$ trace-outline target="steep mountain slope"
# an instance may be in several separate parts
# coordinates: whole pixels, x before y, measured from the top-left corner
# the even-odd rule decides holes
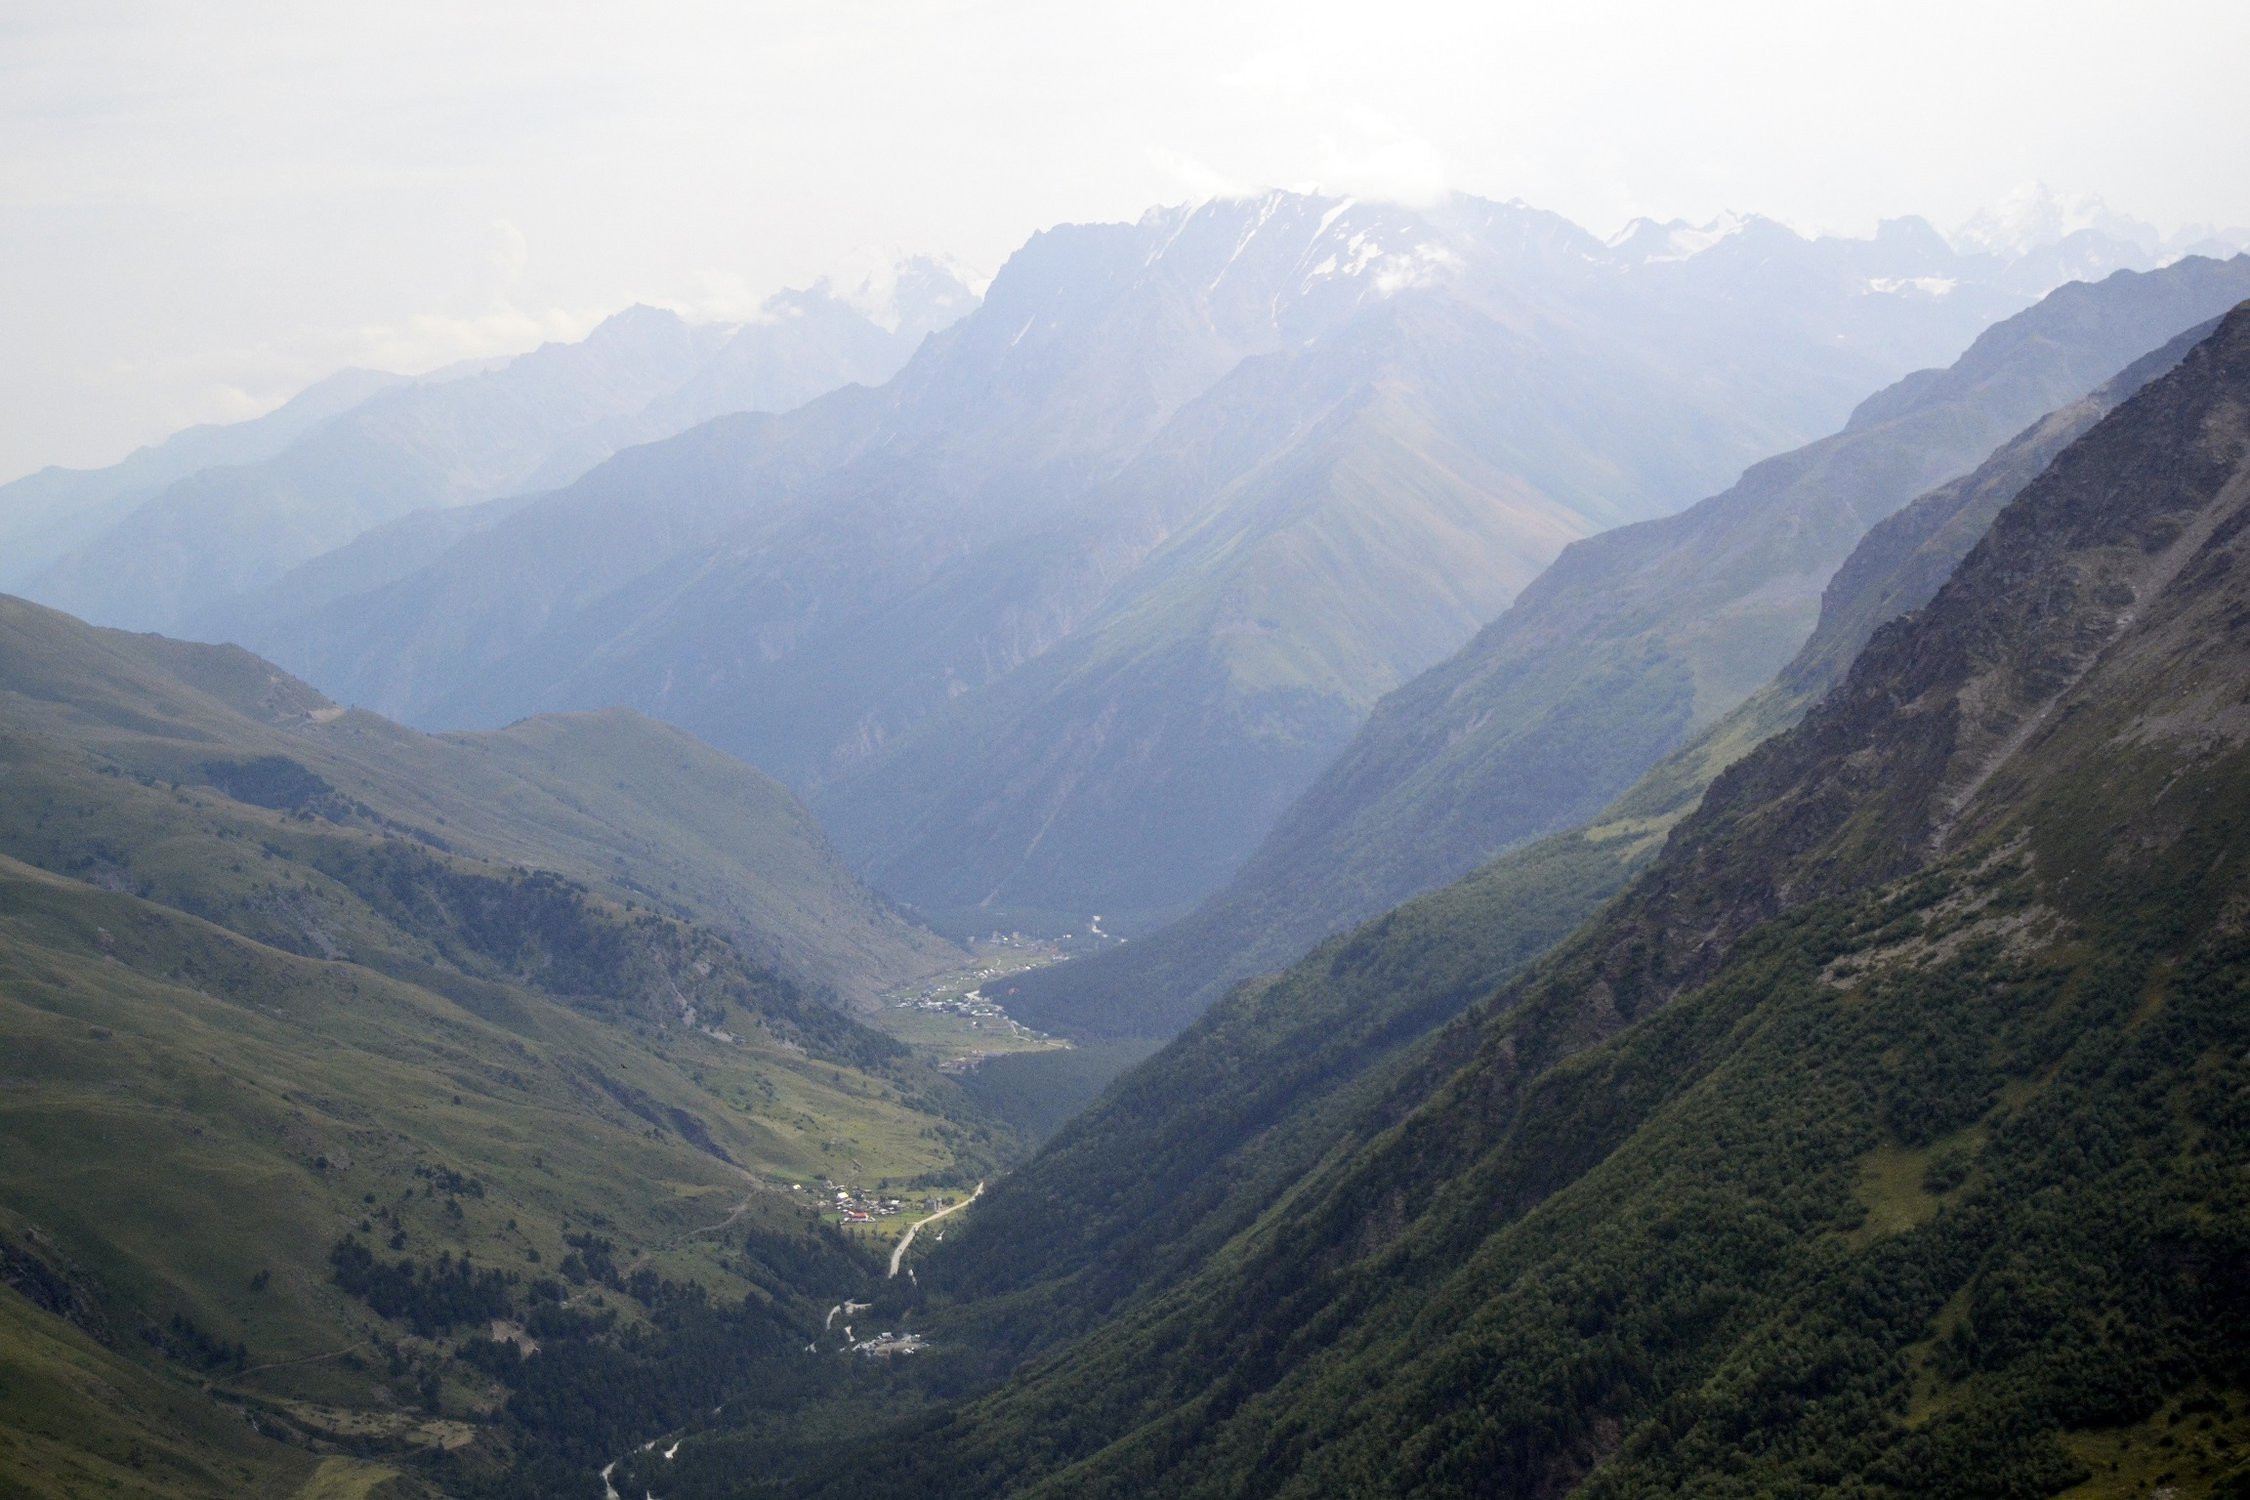
[[[518,495],[468,504],[415,510],[361,532],[352,539],[293,566],[261,586],[189,609],[179,632],[190,639],[235,641],[267,639],[307,612],[383,586],[428,565],[453,544],[491,526],[537,498],[532,495]]]
[[[477,788],[480,803],[503,802],[516,825],[536,830],[547,863],[582,865],[593,879],[606,863],[610,879],[630,878],[647,901],[680,907],[719,927],[765,960],[863,1005],[881,993],[962,961],[960,950],[905,920],[848,873],[812,814],[776,781],[676,730],[622,709],[595,713],[534,717],[497,732],[447,737],[529,787],[599,788],[579,794],[572,821],[525,797]],[[449,827],[478,820],[464,807],[449,818]]]
[[[1925,495],[1870,531],[1828,584],[1813,637],[1771,684],[1654,766],[1589,824],[1509,852],[1474,874],[1327,941],[1280,974],[1239,986],[1069,1126],[980,1210],[985,1231],[1025,1253],[964,1266],[958,1286],[1021,1343],[1048,1345],[1104,1316],[1123,1299],[1145,1297],[1201,1263],[1213,1247],[1254,1222],[1291,1182],[1365,1126],[1364,1110],[1398,1091],[1388,1076],[1428,1035],[1567,935],[1644,870],[1721,770],[1789,726],[1838,683],[1877,627],[1926,604],[2005,504],[2103,416],[2175,365],[2218,327],[2214,319],[2143,358],[2095,392],[2035,423],[1968,476]]]
[[[734,332],[706,365],[683,385],[652,403],[629,423],[629,436],[611,446],[658,440],[720,416],[743,411],[787,412],[846,383],[878,384],[894,375],[926,337],[945,329],[973,310],[980,296],[970,271],[936,257],[915,256],[849,288],[824,280],[807,289],[786,290],[767,300],[754,320]]]
[[[2250,256],[2223,263],[2192,259],[2159,271],[2070,286],[1988,332],[1949,370],[1921,372],[1865,402],[1842,433],[1752,468],[1737,486],[1679,514],[1578,542],[1458,655],[1393,694],[1273,830],[1225,890],[1176,926],[1123,949],[1027,980],[1018,1010],[1037,1025],[1074,1032],[1161,1035],[1177,1028],[1240,977],[1277,966],[1326,934],[1472,869],[1504,848],[1589,818],[1658,759],[1718,720],[1789,661],[1814,625],[1823,586],[1867,529],[1937,481],[1962,473],[2042,413],[2074,401],[2139,356],[2250,293]],[[2007,483],[1978,482],[1988,506],[1972,522],[1969,539],[2028,472]],[[2053,443],[2028,449],[2034,463],[2053,451]]]
[[[1872,241],[1805,240],[1760,221],[1690,257],[1621,256],[1553,215],[1461,197],[1427,211],[1276,194],[1037,235],[1004,268],[982,304],[877,393],[843,393],[774,423],[730,420],[626,456],[450,550],[427,569],[253,640],[338,695],[430,724],[493,723],[538,710],[622,702],[677,723],[779,775],[812,801],[856,865],[938,919],[969,927],[1036,911],[1059,923],[1174,909],[1215,882],[1383,692],[1458,644],[1569,538],[1670,509],[1762,454],[1834,423],[1865,390],[1930,357],[1947,357],[2015,301],[1969,280],[1942,299],[1914,290],[1915,277],[1960,268],[1935,235],[1896,228]],[[1745,276],[1761,265],[1773,295],[1745,298]]]
[[[973,297],[941,268],[919,262],[881,324],[826,284],[776,295],[750,324],[692,326],[672,312],[640,306],[611,317],[580,343],[554,343],[488,370],[451,379],[413,382],[354,404],[332,420],[301,428],[292,443],[184,471],[101,532],[22,581],[33,597],[100,622],[135,628],[177,629],[186,624],[222,636],[276,608],[280,575],[370,529],[420,509],[449,507],[568,483],[620,447],[661,438],[728,411],[789,409],[839,386],[888,379],[927,332],[956,316]],[[263,590],[261,600],[232,604],[233,595]]]
[[[676,1454],[667,1493],[1205,1494],[2132,1494],[2163,1485],[2227,1494],[2243,1480],[2250,1209],[2238,1168],[2250,1146],[2241,1100],[2250,980],[2250,760],[2242,704],[2250,699],[2250,306],[2091,429],[2007,506],[1926,608],[1878,630],[1833,694],[1721,776],[1643,881],[1550,959],[1425,1045],[1350,1148],[1317,1165],[1191,1277],[980,1400],[876,1444],[798,1447],[711,1437]],[[921,1267],[927,1284],[1012,1251],[972,1225]]]
[[[399,1468],[451,1467],[446,1493],[553,1494],[628,1444],[797,1353],[830,1299],[880,1271],[816,1219],[789,1180],[973,1182],[1008,1144],[941,1075],[708,927],[611,895],[670,869],[705,884],[656,901],[759,907],[764,889],[723,890],[724,870],[801,861],[788,804],[705,809],[696,844],[672,827],[709,793],[755,792],[758,779],[667,729],[623,716],[521,725],[513,735],[436,742],[339,709],[244,652],[105,632],[13,599],[0,603],[0,1175],[0,1358],[10,1479],[59,1495],[124,1464],[127,1493],[294,1493],[311,1469],[302,1452],[348,1450]],[[515,1351],[502,1335],[536,1341],[542,1362],[516,1402],[492,1385]],[[599,883],[567,873],[598,848],[618,861]],[[212,1439],[212,1398],[242,1442]],[[654,864],[644,845],[681,842]]]
[[[11,1247],[0,1275],[20,1296],[0,1290],[0,1458],[21,1495],[42,1497],[101,1492],[143,1500],[172,1500],[229,1493],[286,1500],[315,1484],[324,1460],[258,1433],[236,1413],[113,1352],[70,1319],[78,1309],[69,1283],[43,1275]],[[393,1481],[387,1468],[337,1456],[326,1461],[329,1475],[354,1474],[371,1485]],[[415,1491],[395,1482],[380,1500],[421,1500]]]

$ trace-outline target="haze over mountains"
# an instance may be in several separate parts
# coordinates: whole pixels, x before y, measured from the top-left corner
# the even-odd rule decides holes
[[[1889,222],[1870,240],[1808,239],[1758,217],[1629,226],[1606,243],[1526,206],[1457,198],[1427,211],[1276,193],[1039,235],[1002,269],[988,301],[881,385],[916,346],[976,303],[956,275],[928,260],[903,266],[880,322],[827,287],[781,295],[740,331],[696,328],[649,308],[495,369],[383,390],[322,421],[279,412],[234,440],[242,461],[149,478],[41,475],[13,486],[19,515],[65,478],[127,514],[90,539],[58,527],[11,572],[29,594],[103,622],[243,641],[341,696],[431,727],[496,725],[541,709],[634,705],[775,773],[810,801],[861,874],[950,928],[1081,926],[1088,911],[1138,930],[1219,888],[1388,692],[1452,653],[1572,540],[1673,511],[1762,456],[1830,430],[1868,390],[1951,357],[1986,326],[2070,274],[2179,253],[2132,221],[2031,198],[1946,240],[1918,220]],[[1268,959],[1317,934],[1289,927]]]
[[[414,378],[347,370],[258,421],[185,433],[101,472],[46,471],[0,489],[0,578],[90,617],[0,594],[0,1472],[45,1500],[908,1497],[1921,1495],[2250,1494],[2250,1021],[2250,253],[2035,192],[1942,235],[1918,218],[1816,239],[1755,216],[1630,225],[1605,241],[1537,208],[1453,195],[1423,207],[1274,191],[1037,233],[984,285],[933,259],[848,291],[821,282],[727,328],[635,306],[576,343]]]
[[[2250,256],[2220,262],[2194,256],[2161,270],[2070,284],[1984,333],[1948,370],[1919,372],[1862,403],[1839,433],[1752,467],[1735,486],[1679,513],[1579,541],[1459,653],[1396,691],[1279,822],[1225,890],[1186,919],[1124,950],[1026,979],[1021,1013],[1062,1029],[1168,1035],[1235,981],[1279,965],[1321,938],[1467,873],[1507,848],[1589,819],[1655,762],[1720,719],[1771,678],[1811,634],[1824,589],[1860,536],[1913,497],[1976,466],[2008,436],[2089,392],[2148,351],[2250,296]]]
[[[494,725],[540,709],[628,704],[676,723],[781,777],[811,801],[858,870],[953,928],[1174,912],[1220,884],[1385,693],[1459,647],[1572,539],[1677,509],[1761,456],[1831,430],[1866,392],[1953,354],[2026,299],[2003,256],[1959,253],[1923,223],[1899,220],[1870,240],[1806,240],[1767,220],[1633,227],[1608,245],[1538,210],[1462,198],[1426,212],[1284,194],[1041,234],[1003,268],[983,305],[878,390],[837,393],[781,418],[731,417],[615,458],[552,496],[407,516],[255,594],[193,616],[199,633],[243,638],[340,696],[431,726]]]
[[[926,258],[897,268],[879,302],[822,285],[775,295],[747,324],[694,326],[666,310],[639,306],[611,317],[579,344],[551,344],[493,367],[442,371],[415,381],[355,372],[333,378],[256,423],[175,440],[102,472],[45,471],[0,489],[0,515],[59,515],[51,528],[18,530],[0,582],[85,616],[126,628],[178,630],[222,602],[276,583],[287,570],[416,510],[452,508],[567,482],[619,448],[661,437],[730,411],[788,409],[842,384],[887,379],[927,333],[950,322],[975,300],[956,272]],[[283,588],[300,608],[304,591]]]

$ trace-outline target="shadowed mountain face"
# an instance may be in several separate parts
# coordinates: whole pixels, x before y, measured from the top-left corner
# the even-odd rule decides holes
[[[2250,1224],[2236,1166],[2250,1147],[2242,1097],[2250,890],[2250,305],[2066,446],[2009,504],[1923,607],[1878,628],[1825,699],[1717,778],[1642,879],[1546,960],[1378,1067],[1302,1100],[1287,1129],[1247,1132],[1214,1170],[1186,1169],[1177,1191],[1073,1129],[1047,1150],[1079,1173],[1027,1169],[922,1266],[921,1290],[956,1338],[1011,1350],[1041,1345],[1042,1275],[1113,1300],[1109,1318],[989,1391],[878,1439],[778,1441],[758,1430],[700,1438],[667,1461],[666,1492],[695,1499],[744,1493],[1118,1496],[1797,1493],[2035,1495],[2238,1477]],[[1388,983],[1369,963],[1474,941],[1441,929],[1493,913],[1451,891],[1397,914],[1398,948],[1380,925],[1272,985],[1245,988],[1113,1094],[1105,1113],[1150,1115],[1144,1096],[1183,1079],[1206,1114],[1266,1086],[1252,1038],[1291,997],[1332,1006],[1348,1028],[1356,997],[1413,1024],[1412,983],[1434,1004],[1457,978],[1437,969]],[[1126,1255],[1068,1253],[1080,1213],[1111,1215]],[[1153,1213],[1175,1232],[1144,1241],[1135,1226]]]
[[[1577,542],[1466,648],[1388,697],[1219,894],[1176,925],[1128,947],[1026,979],[1017,1008],[1034,1023],[1086,1034],[1169,1035],[1240,978],[1279,966],[1321,938],[1476,868],[1502,850],[1590,819],[1661,758],[1711,728],[1789,661],[1815,627],[1824,587],[1868,529],[1941,480],[1961,475],[2042,414],[2076,401],[2136,358],[2250,294],[2250,256],[2224,262],[2190,259],[2161,271],[2069,286],[1987,332],[1949,370],[1918,373],[1864,402],[1839,434],[1751,468],[1736,486],[1679,514]],[[1729,726],[1731,754],[1791,720],[1807,699],[1760,701],[1757,716]],[[1967,540],[2027,476],[2018,453],[2011,483],[1985,478]],[[1958,498],[1932,500],[1921,514],[1950,516]],[[2050,457],[2060,439],[2052,433],[2025,451]]]
[[[415,381],[373,375],[334,378],[259,421],[186,435],[107,470],[79,474],[51,471],[0,489],[0,524],[24,531],[4,581],[56,606],[112,626],[235,635],[273,611],[277,593],[298,609],[333,595],[337,580],[285,577],[294,568],[414,511],[448,509],[567,483],[621,447],[662,438],[726,412],[786,410],[845,384],[888,379],[926,334],[958,317],[975,298],[943,268],[920,262],[908,265],[879,322],[825,284],[771,298],[757,319],[740,326],[692,326],[672,312],[639,306],[610,318],[579,344],[556,343],[474,372],[449,371]],[[397,575],[400,561],[347,573],[362,588]],[[456,517],[438,516],[433,526],[460,530]]]
[[[932,341],[882,390],[842,392],[782,419],[731,418],[633,453],[461,540],[406,577],[271,626],[252,640],[340,695],[428,724],[493,724],[538,709],[624,703],[673,721],[779,775],[809,798],[859,869],[958,930],[1174,910],[1218,883],[1384,693],[1455,649],[1573,538],[1675,509],[1762,455],[1834,426],[1869,389],[1956,351],[2021,299],[1985,284],[1925,226],[1895,224],[1871,241],[1806,240],[1753,220],[1685,245],[1609,247],[1549,214],[1460,198],[1428,212],[1278,194],[1037,235],[1003,269],[979,310]]]

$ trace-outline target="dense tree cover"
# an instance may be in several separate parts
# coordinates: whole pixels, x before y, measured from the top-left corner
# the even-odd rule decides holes
[[[455,1260],[450,1251],[442,1251],[434,1261],[418,1265],[411,1258],[384,1263],[363,1242],[347,1237],[338,1241],[329,1255],[333,1278],[339,1287],[366,1302],[378,1315],[407,1324],[418,1334],[429,1338],[459,1325],[503,1316],[510,1311],[512,1300],[509,1276],[499,1270],[477,1267],[465,1256]]]
[[[175,1313],[163,1331],[154,1337],[168,1355],[202,1371],[225,1369],[241,1370],[248,1361],[248,1349],[239,1339],[231,1344],[212,1335],[189,1316]]]
[[[905,1056],[903,1044],[852,1020],[825,998],[812,996],[791,980],[742,956],[723,936],[652,912],[620,913],[603,905],[583,884],[545,869],[501,873],[461,866],[399,839],[372,846],[322,845],[311,854],[316,865],[403,929],[428,936],[439,956],[462,968],[525,982],[601,1016],[624,1020],[641,1017],[654,995],[696,1005],[701,1021],[714,1024],[736,1012],[827,1060],[855,1067],[877,1067]]]
[[[238,801],[274,810],[292,810],[312,804],[336,791],[327,780],[292,758],[273,753],[239,760],[208,760],[197,768],[216,788]]]
[[[740,1412],[792,1406],[850,1386],[856,1373],[830,1353],[823,1361],[804,1352],[822,1325],[806,1294],[813,1286],[864,1297],[873,1266],[838,1236],[825,1230],[802,1234],[745,1231],[730,1241],[730,1259],[760,1291],[738,1299],[715,1298],[701,1283],[674,1281],[645,1266],[620,1270],[612,1241],[588,1233],[573,1234],[563,1270],[573,1286],[542,1277],[528,1282],[441,1252],[434,1262],[384,1261],[356,1238],[340,1240],[330,1255],[334,1281],[378,1314],[427,1340],[458,1334],[458,1342],[434,1345],[434,1361],[421,1366],[425,1405],[440,1410],[440,1376],[446,1371],[499,1382],[506,1393],[491,1443],[440,1458],[430,1476],[452,1493],[498,1500],[600,1493],[596,1471],[643,1443],[732,1406]],[[518,1318],[537,1352],[482,1335],[481,1324],[499,1318]],[[234,1358],[234,1350],[216,1349],[208,1363]]]
[[[2144,1422],[2182,1391],[2250,1389],[2250,1108],[2250,941],[2207,930],[2185,951],[2138,944],[2139,921],[2116,926],[2094,950],[2014,951],[1992,931],[2026,895],[2023,874],[1933,882],[1809,911],[1761,935],[1714,984],[1609,1043],[1543,1070],[1501,1117],[1461,1083],[1221,1266],[983,1403],[867,1441],[788,1452],[761,1438],[699,1440],[666,1469],[667,1495],[1047,1492],[1074,1495],[1584,1493],[1613,1497],[1688,1494],[2045,1495],[2086,1476],[2058,1433]],[[1528,1016],[1492,1023],[1485,1046],[1536,1045]],[[1963,946],[1938,964],[1894,961],[1936,933]]]
[[[820,1317],[803,1299],[807,1287],[832,1285],[840,1296],[864,1289],[871,1266],[834,1233],[804,1235],[749,1234],[741,1251],[755,1283],[789,1287],[787,1300],[753,1295],[734,1301],[713,1298],[700,1284],[673,1282],[643,1268],[617,1279],[617,1287],[640,1304],[641,1316],[625,1320],[614,1308],[591,1311],[546,1300],[532,1309],[525,1327],[539,1343],[539,1353],[524,1358],[513,1345],[470,1340],[456,1357],[502,1381],[508,1389],[501,1430],[509,1456],[503,1464],[468,1454],[440,1478],[450,1490],[493,1500],[541,1500],[550,1496],[600,1493],[595,1471],[657,1437],[732,1408],[738,1412],[806,1400],[827,1390],[835,1353],[817,1358],[804,1350],[820,1329]]]

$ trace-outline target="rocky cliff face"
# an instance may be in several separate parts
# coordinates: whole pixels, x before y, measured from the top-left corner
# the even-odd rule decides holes
[[[2118,757],[2163,748],[2207,752],[2241,739],[2243,576],[2235,543],[2250,513],[2250,312],[2236,311],[2179,365],[2073,445],[2007,508],[1926,608],[1877,632],[1842,683],[1794,732],[1756,751],[1716,780],[1699,813],[1682,826],[1642,894],[1634,970],[1661,997],[1705,977],[1740,934],[1784,910],[1900,877],[1957,848],[2057,782],[2085,783]],[[2113,746],[2088,741],[2094,724],[2130,730]]]

